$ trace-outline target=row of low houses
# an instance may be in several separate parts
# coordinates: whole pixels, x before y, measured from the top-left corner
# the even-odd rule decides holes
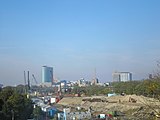
[[[80,120],[87,119],[91,119],[91,113],[90,111],[82,112],[71,112],[70,108],[63,108],[63,111],[58,110],[57,108],[52,105],[45,104],[44,100],[40,98],[32,98],[32,100],[34,103],[34,108],[36,108],[36,106],[40,106],[42,111],[44,112],[46,116],[50,118],[55,118],[56,116],[56,119],[61,120]]]

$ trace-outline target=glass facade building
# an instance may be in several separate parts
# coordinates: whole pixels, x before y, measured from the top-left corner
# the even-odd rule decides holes
[[[42,67],[42,83],[52,83],[53,81],[53,67],[43,66]]]

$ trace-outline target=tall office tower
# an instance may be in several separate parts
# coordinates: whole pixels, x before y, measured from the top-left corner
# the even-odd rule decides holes
[[[115,72],[112,74],[113,82],[122,82],[131,81],[132,79],[132,73],[128,72]]]
[[[48,83],[52,84],[53,82],[53,67],[43,66],[42,67],[42,83]]]

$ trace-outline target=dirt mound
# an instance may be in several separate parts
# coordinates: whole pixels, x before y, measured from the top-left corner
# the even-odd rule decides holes
[[[87,110],[91,108],[94,111],[106,112],[109,111],[115,111],[115,110],[124,112],[129,110],[138,109],[145,106],[155,105],[159,106],[160,104],[160,102],[159,101],[152,98],[144,97],[145,96],[129,95],[121,96],[116,95],[118,96],[105,97],[107,96],[102,96],[84,97],[66,97],[61,100],[58,104],[69,106],[80,106],[85,109]],[[135,100],[137,101],[135,102],[130,101],[131,98]]]
[[[80,105],[82,101],[82,97],[65,97],[59,101],[58,104],[63,105]]]

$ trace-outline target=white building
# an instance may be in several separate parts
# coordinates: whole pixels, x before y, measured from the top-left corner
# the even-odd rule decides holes
[[[83,87],[81,86],[86,86],[86,82],[84,78],[80,78],[82,79],[78,80],[78,86]]]
[[[112,75],[113,82],[122,82],[131,81],[132,79],[132,73],[128,72],[114,72]]]

